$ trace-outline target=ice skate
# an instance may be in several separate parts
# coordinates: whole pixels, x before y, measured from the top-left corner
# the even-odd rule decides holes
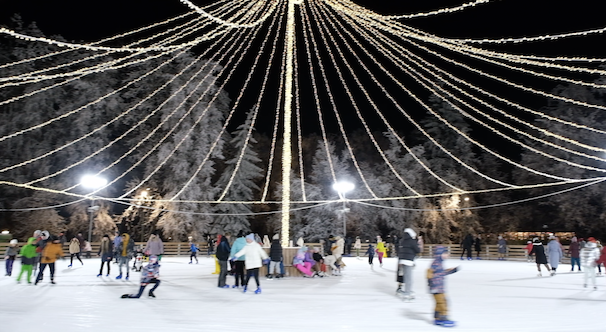
[[[247,286],[244,286],[243,289],[243,293],[246,293],[247,291]]]
[[[436,319],[434,323],[436,325],[446,327],[453,327],[455,326],[455,322],[454,321],[446,320],[440,320]]]
[[[101,277],[102,275],[103,274],[98,274],[97,277]]]
[[[125,280],[129,280],[129,275],[127,275],[125,279]]]
[[[156,297],[153,292],[153,291],[150,290],[148,294],[149,296],[150,297],[155,298]]]
[[[122,274],[119,275],[114,279],[118,280],[122,279]]]
[[[261,294],[261,289],[259,286],[255,291],[254,293],[257,294]]]
[[[240,287],[237,285],[234,285],[231,287],[236,289]]]

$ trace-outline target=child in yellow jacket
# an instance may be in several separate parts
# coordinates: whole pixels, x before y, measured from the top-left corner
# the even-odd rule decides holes
[[[50,270],[51,276],[51,284],[55,284],[54,279],[55,265],[55,261],[59,258],[64,256],[61,245],[59,239],[55,236],[50,236],[51,243],[47,244],[42,252],[40,263],[40,270],[36,279],[35,284],[36,286],[43,278],[43,272],[48,264]]]

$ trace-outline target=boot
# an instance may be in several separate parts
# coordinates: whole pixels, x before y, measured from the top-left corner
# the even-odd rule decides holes
[[[261,288],[259,287],[255,290],[255,294],[260,294],[261,292]]]
[[[155,296],[153,292],[153,291],[150,290],[148,294],[149,296],[150,297],[155,298]]]
[[[122,274],[121,274],[116,277],[117,280],[122,279]]]
[[[246,293],[247,289],[247,286],[244,286],[243,289],[243,293]]]

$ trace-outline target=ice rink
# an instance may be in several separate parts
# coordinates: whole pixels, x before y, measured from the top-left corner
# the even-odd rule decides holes
[[[15,279],[21,266],[17,263],[12,277],[3,276],[0,280],[0,331],[50,330],[88,332],[129,331],[429,331],[448,329],[432,325],[434,299],[428,294],[424,274],[431,261],[419,258],[415,272],[414,288],[418,299],[408,304],[395,296],[395,280],[396,260],[388,257],[380,268],[375,257],[374,269],[370,268],[366,259],[345,258],[346,267],[342,276],[312,279],[293,277],[276,280],[261,278],[262,294],[244,293],[235,289],[218,289],[213,259],[202,256],[199,264],[188,264],[189,259],[184,257],[164,257],[161,263],[161,286],[155,291],[157,298],[147,298],[147,291],[141,299],[120,299],[121,294],[136,292],[139,286],[139,273],[132,272],[130,281],[114,279],[118,273],[117,265],[113,264],[110,277],[96,277],[100,263],[99,258],[85,259],[83,267],[76,261],[73,268],[68,268],[69,260],[57,261],[56,285],[50,285],[47,269],[44,281],[36,286],[25,283],[17,284]],[[601,314],[606,306],[606,278],[597,278],[598,291],[583,288],[583,273],[570,273],[570,265],[560,265],[558,275],[538,277],[534,263],[502,261],[463,261],[449,258],[444,267],[462,266],[461,271],[448,277],[446,281],[451,319],[457,322],[456,331],[599,331],[604,329]],[[228,284],[233,284],[234,278],[228,276]],[[255,289],[254,280],[250,288]]]

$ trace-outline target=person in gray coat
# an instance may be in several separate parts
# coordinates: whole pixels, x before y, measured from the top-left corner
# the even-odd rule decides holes
[[[547,246],[548,257],[551,268],[551,276],[555,275],[558,266],[563,256],[562,248],[561,245],[556,237],[551,237],[549,242]]]
[[[505,239],[500,235],[499,234],[497,243],[498,249],[498,260],[505,260],[505,256],[507,252],[507,243]]]

